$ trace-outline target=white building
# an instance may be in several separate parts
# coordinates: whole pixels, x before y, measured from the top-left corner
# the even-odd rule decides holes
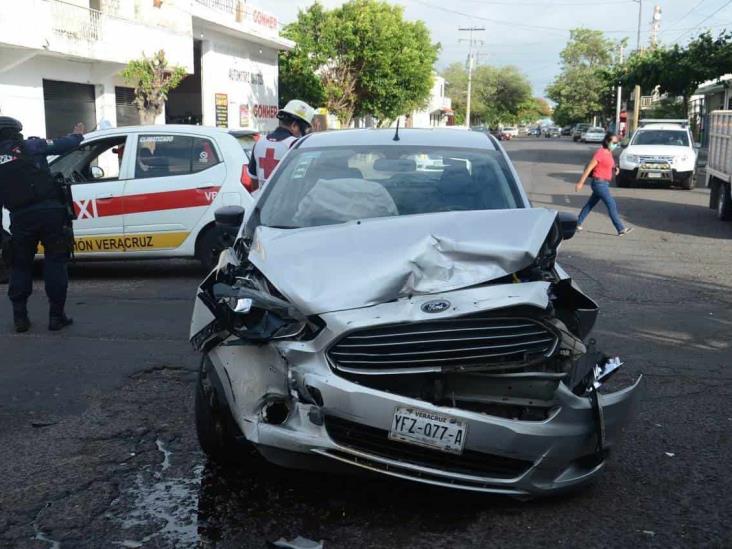
[[[412,112],[407,123],[410,127],[418,128],[441,127],[449,125],[454,118],[451,106],[451,99],[445,96],[446,79],[435,74],[429,102],[423,110]]]
[[[239,0],[33,0],[0,0],[0,114],[22,119],[26,135],[54,136],[67,133],[79,119],[90,129],[106,119],[113,127],[139,123],[131,88],[118,76],[129,60],[163,49],[170,64],[183,66],[190,75],[170,95],[165,110],[157,122],[186,122],[237,128],[269,129],[275,127],[278,98],[278,51],[292,48],[295,44],[279,36],[278,18]]]

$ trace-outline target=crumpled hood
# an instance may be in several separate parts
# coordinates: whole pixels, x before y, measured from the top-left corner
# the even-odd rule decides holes
[[[302,312],[309,315],[368,306],[411,295],[439,293],[484,283],[521,270],[534,261],[556,218],[556,211],[541,208],[529,209],[448,212],[373,219],[342,224],[300,229],[277,229],[261,226],[256,229],[249,259],[285,297]]]

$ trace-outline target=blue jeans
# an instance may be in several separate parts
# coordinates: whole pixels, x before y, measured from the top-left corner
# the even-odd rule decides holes
[[[593,178],[591,182],[592,195],[583,208],[578,218],[578,224],[581,225],[592,209],[601,201],[605,204],[612,222],[618,233],[624,230],[624,226],[619,216],[615,200],[610,193],[608,181]]]

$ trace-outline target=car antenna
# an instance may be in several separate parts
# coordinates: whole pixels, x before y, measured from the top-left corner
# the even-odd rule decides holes
[[[395,134],[393,138],[393,141],[400,141],[399,132],[400,117],[399,119],[398,117],[397,122]]]

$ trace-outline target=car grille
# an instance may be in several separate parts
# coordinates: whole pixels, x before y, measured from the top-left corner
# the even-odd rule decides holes
[[[341,339],[327,352],[334,369],[350,373],[375,374],[437,372],[445,370],[493,367],[500,368],[521,366],[552,353],[557,343],[557,335],[541,323],[531,318],[515,317],[498,317],[483,314],[440,320],[372,327],[351,332]]]
[[[639,157],[640,163],[672,163],[674,158],[673,156],[659,156],[641,155]]]
[[[489,476],[495,478],[514,478],[523,474],[533,465],[530,461],[504,457],[468,450],[459,455],[452,454],[408,444],[403,442],[389,440],[387,431],[353,422],[333,416],[325,416],[325,424],[329,437],[340,446],[354,449],[368,454],[419,466],[438,469],[459,474]]]

